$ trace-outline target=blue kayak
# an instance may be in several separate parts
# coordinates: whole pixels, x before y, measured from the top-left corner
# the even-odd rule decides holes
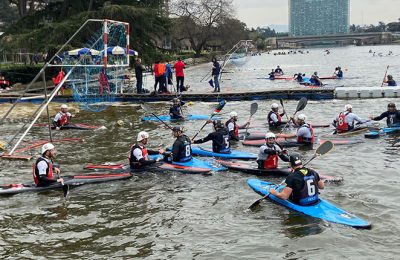
[[[350,226],[356,228],[371,228],[371,224],[364,220],[352,214],[341,209],[336,206],[325,200],[321,199],[316,204],[309,206],[301,206],[293,203],[288,200],[283,200],[272,195],[269,195],[268,198],[274,202],[286,207],[302,213],[306,215],[321,219],[327,221],[345,225]],[[247,183],[255,192],[263,196],[268,195],[269,193],[269,189],[274,188],[280,191],[284,186],[279,186],[275,184],[268,182],[263,181],[256,179],[248,179]]]
[[[377,138],[381,135],[385,134],[389,134],[400,131],[400,126],[395,126],[397,127],[386,127],[381,129],[377,131],[371,131],[367,133],[366,132],[363,137],[372,139]]]
[[[143,117],[142,120],[143,121],[159,121],[159,119],[163,120],[164,121],[168,121],[181,120],[179,119],[171,119],[170,115],[162,115],[158,116],[158,118],[154,116]],[[183,120],[207,120],[211,117],[208,115],[193,114],[191,115],[185,115],[185,119]],[[213,119],[220,119],[219,117],[215,116],[214,115]]]
[[[227,154],[220,153],[216,153],[211,150],[208,150],[199,146],[192,146],[192,153],[195,155],[205,156],[221,158],[228,159],[242,159],[246,160],[255,159],[257,158],[257,155],[252,153],[244,152],[233,150],[231,150],[231,153]]]
[[[166,163],[164,164],[169,164],[183,166],[188,167],[189,171],[191,167],[192,168],[207,168],[213,171],[222,171],[227,170],[227,168],[223,166],[221,166],[213,165],[213,163],[208,161],[204,161],[196,158],[192,158],[192,160],[187,162],[180,162]],[[163,155],[150,155],[149,157],[154,160],[158,158],[163,158]]]

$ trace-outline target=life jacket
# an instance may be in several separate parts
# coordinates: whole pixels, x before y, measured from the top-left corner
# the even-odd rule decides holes
[[[269,126],[273,126],[271,127],[275,126],[275,127],[280,125],[281,123],[281,117],[279,113],[278,112],[270,111],[267,117],[268,118],[268,122]],[[278,122],[277,120],[276,124],[271,118],[272,114],[276,114]]]
[[[308,169],[304,168],[295,171],[303,175],[303,178],[304,184],[301,190],[299,191],[294,191],[291,196],[292,196],[292,200],[297,204],[305,206],[313,204],[318,201],[318,190],[317,178],[314,172]]]
[[[349,125],[346,121],[345,119],[349,112],[346,113],[342,112],[339,115],[336,128],[338,132],[345,132],[349,130]]]
[[[181,149],[179,149],[179,162],[187,162],[191,160],[192,160],[192,155],[191,142],[189,137],[185,136],[180,140],[176,140],[180,143],[177,145],[179,145]]]
[[[230,138],[229,131],[226,128],[216,131],[216,135],[217,133],[216,139],[214,139],[212,140],[213,152],[220,153],[228,154],[231,153],[230,146]]]
[[[262,169],[276,169],[278,166],[278,156],[277,154],[271,155],[265,154],[264,151],[266,149],[270,149],[276,151],[280,148],[277,144],[275,144],[271,147],[266,144],[262,146],[261,145],[257,159],[258,167]]]
[[[57,121],[57,125],[60,127],[66,125],[70,124],[69,123],[69,118],[67,113],[65,113],[59,112],[60,115],[61,113],[61,118]]]
[[[139,161],[133,153],[135,149],[139,149],[142,151],[142,155],[145,160],[148,160],[148,152],[146,147],[141,147],[140,145],[136,144],[135,144],[131,146],[131,149],[128,157],[130,164],[131,168],[139,168],[141,167],[141,163],[140,165]]]
[[[47,161],[45,158],[41,157],[39,158],[38,158],[35,164],[33,164],[32,174],[33,174],[34,183],[37,185],[39,184],[39,171],[37,167],[38,163],[42,161],[45,161],[47,165],[48,166],[46,170],[46,174],[48,178],[53,178],[53,168],[52,163],[47,162]]]
[[[311,138],[307,138],[300,136],[297,137],[297,142],[300,143],[308,143],[313,144],[315,138],[313,129],[311,125],[306,123],[304,124],[300,127],[299,127],[297,131],[299,131],[301,127],[306,127],[310,130],[311,134]]]
[[[400,113],[397,109],[395,112],[388,112],[387,122],[387,126],[398,126],[396,125],[400,124]]]
[[[157,73],[159,76],[163,76],[165,74],[166,70],[166,64],[162,63],[159,63],[157,67]]]
[[[228,129],[229,130],[228,124],[229,125],[231,123],[235,124],[234,125],[234,136],[235,138],[239,138],[239,128],[235,121],[233,119],[229,119],[225,124],[225,125]]]

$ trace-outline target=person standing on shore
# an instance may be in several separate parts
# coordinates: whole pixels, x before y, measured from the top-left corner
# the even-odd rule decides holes
[[[177,90],[178,93],[182,92],[184,87],[184,75],[185,63],[180,59],[182,58],[178,57],[178,61],[174,64],[175,74],[176,74]]]
[[[213,64],[212,69],[212,75],[214,82],[214,91],[212,92],[220,92],[219,77],[221,69],[220,65],[215,57],[211,59]]]
[[[137,93],[140,94],[144,92],[143,89],[143,73],[146,69],[142,63],[141,57],[140,59],[139,57],[135,63],[135,71],[136,83]]]

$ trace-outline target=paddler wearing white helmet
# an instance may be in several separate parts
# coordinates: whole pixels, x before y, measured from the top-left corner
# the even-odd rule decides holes
[[[288,135],[287,138],[297,137],[297,143],[308,146],[312,146],[314,142],[315,137],[313,129],[311,125],[307,123],[307,116],[304,114],[300,114],[297,116],[297,120],[293,120],[293,121],[298,128],[296,134]]]
[[[359,116],[354,113],[353,112],[353,107],[351,104],[347,104],[344,108],[344,112],[340,112],[333,120],[333,124],[335,127],[337,132],[340,133],[346,132],[351,130],[354,129],[355,123],[362,124],[367,122],[369,120],[360,118]]]
[[[65,103],[60,106],[60,110],[56,115],[53,120],[53,126],[57,129],[55,130],[60,130],[60,128],[66,125],[70,124],[70,119],[75,116],[73,115],[69,112],[68,111],[68,107]]]
[[[63,179],[59,177],[60,169],[53,164],[53,160],[56,155],[56,150],[54,145],[50,143],[45,143],[41,148],[41,155],[36,161],[33,167],[33,175],[34,181],[37,186],[46,186],[56,182],[62,182],[63,184]],[[55,177],[54,172],[56,175]]]
[[[230,137],[230,141],[239,141],[239,129],[244,129],[251,123],[248,121],[242,125],[239,125],[236,123],[238,119],[238,115],[237,112],[233,111],[228,115],[230,116],[229,120],[225,123],[225,127],[228,129]]]
[[[133,145],[131,147],[130,152],[128,157],[131,170],[131,171],[135,171],[135,169],[140,169],[159,161],[160,161],[160,158],[159,158],[155,160],[151,160],[148,155],[153,155],[164,154],[166,150],[162,149],[158,150],[158,151],[147,149],[146,146],[148,143],[149,138],[149,134],[145,131],[142,131],[138,133],[136,140],[137,142]]]
[[[288,163],[289,159],[287,155],[287,151],[282,149],[276,142],[276,138],[275,134],[271,132],[267,132],[265,136],[265,139],[266,143],[260,147],[257,159],[258,168],[261,169],[274,169],[278,168],[278,157],[282,159],[284,161]]]
[[[270,128],[277,128],[281,126],[281,125],[285,125],[287,123],[282,121],[282,118],[285,114],[286,113],[284,109],[281,114],[280,112],[279,114],[279,105],[276,103],[272,103],[271,106],[271,110],[267,116],[267,121]]]

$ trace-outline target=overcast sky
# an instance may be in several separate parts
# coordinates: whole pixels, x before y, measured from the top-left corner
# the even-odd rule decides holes
[[[237,14],[236,15],[238,19],[246,23],[248,27],[266,26],[273,24],[281,24],[288,25],[288,0],[233,0],[233,3],[236,9]],[[350,24],[377,24],[380,20],[386,23],[396,21],[400,18],[400,0],[350,0]]]

